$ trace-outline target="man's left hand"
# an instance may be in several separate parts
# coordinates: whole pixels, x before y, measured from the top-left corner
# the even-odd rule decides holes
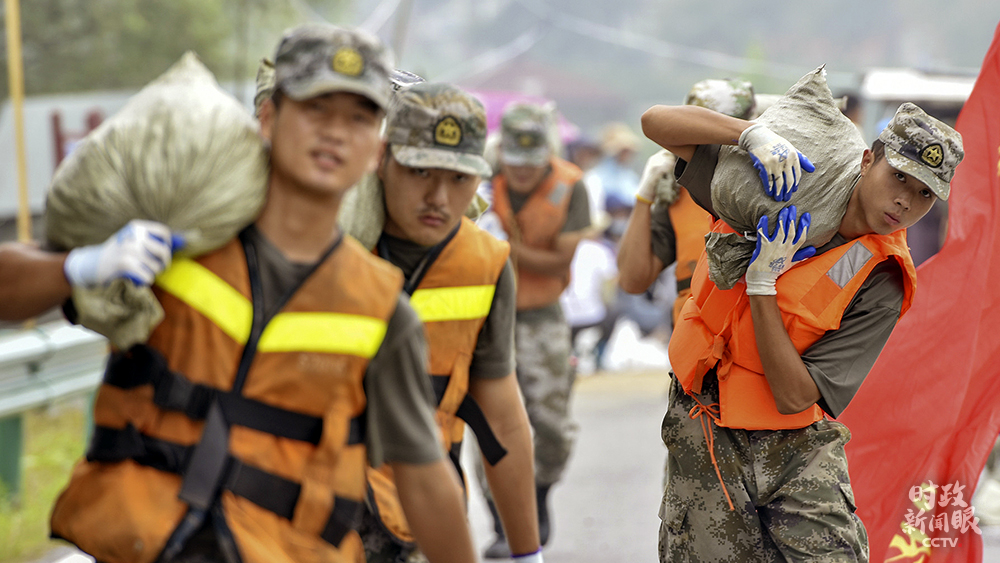
[[[792,267],[793,263],[813,256],[816,250],[814,246],[803,247],[807,238],[812,215],[807,212],[802,214],[796,223],[796,206],[788,206],[780,211],[777,216],[777,223],[773,235],[769,235],[769,222],[767,216],[762,216],[758,223],[756,247],[746,273],[747,295],[776,295],[776,282],[778,277]]]

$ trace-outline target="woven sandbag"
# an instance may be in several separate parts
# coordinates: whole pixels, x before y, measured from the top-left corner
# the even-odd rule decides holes
[[[130,99],[124,108],[84,138],[56,171],[48,194],[45,214],[48,244],[61,250],[102,242],[132,219],[158,220],[185,237],[185,246],[180,255],[197,256],[222,246],[256,218],[264,202],[269,161],[255,120],[237,100],[220,88],[211,72],[190,51],[167,71]],[[163,314],[151,290],[120,280],[107,287],[89,290],[75,288],[73,298],[81,324],[106,336],[120,349],[145,341]]]
[[[788,202],[777,202],[766,194],[758,174],[747,152],[735,146],[722,145],[711,187],[712,203],[717,214],[738,233],[755,233],[758,220],[765,215],[771,217],[787,205],[795,205],[800,213],[809,212],[812,217],[807,244],[819,247],[828,242],[836,233],[846,210],[848,201],[860,174],[861,157],[866,146],[857,128],[839,109],[827,84],[824,69],[820,67],[802,78],[756,120],[787,140],[811,161],[817,169],[811,173],[803,173],[798,189]],[[738,234],[709,233],[706,237],[706,250],[709,266],[709,277],[721,289],[731,289],[745,272],[756,243]]]

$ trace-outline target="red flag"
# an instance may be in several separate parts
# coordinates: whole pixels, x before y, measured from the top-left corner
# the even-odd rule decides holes
[[[874,369],[842,419],[854,435],[847,448],[852,479],[860,515],[869,532],[872,562],[915,563],[981,561],[982,544],[970,501],[987,456],[1000,431],[1000,187],[1000,29],[999,25],[973,90],[957,121],[956,129],[962,134],[965,154],[952,183],[947,237],[941,251],[918,268],[918,286],[913,306],[897,326]]]

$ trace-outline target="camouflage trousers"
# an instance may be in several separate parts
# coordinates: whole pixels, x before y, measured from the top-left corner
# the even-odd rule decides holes
[[[578,429],[570,414],[570,399],[576,373],[570,369],[569,360],[571,351],[570,328],[560,314],[559,317],[527,320],[517,319],[515,326],[516,374],[524,398],[526,410],[534,434],[535,476],[536,484],[541,486],[552,485],[560,480],[568,462]]]
[[[367,563],[428,563],[426,558],[417,546],[406,546],[402,544],[389,534],[371,511],[366,509],[363,513],[358,532],[361,537],[365,553],[365,559]]]
[[[714,436],[714,451],[717,465],[735,509],[731,511],[711,459],[701,420],[690,416],[697,403],[685,393],[675,378],[671,385],[669,406],[662,425],[662,438],[668,449],[667,482],[660,511],[659,553],[661,562],[778,562],[787,561],[868,562],[868,544],[866,531],[856,512],[844,448],[851,434],[843,424],[824,419],[802,429],[751,431],[718,427],[704,418]],[[705,406],[717,401],[718,393],[715,377],[706,376],[702,394],[697,397]]]

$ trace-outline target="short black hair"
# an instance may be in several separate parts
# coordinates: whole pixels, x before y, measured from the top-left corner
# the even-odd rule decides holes
[[[879,159],[884,158],[884,142],[877,138],[872,144],[871,149],[870,149],[874,157],[873,163],[877,162]]]

